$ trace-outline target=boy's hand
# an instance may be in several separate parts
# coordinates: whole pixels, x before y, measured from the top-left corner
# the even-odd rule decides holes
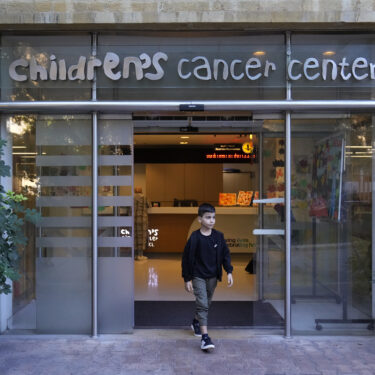
[[[193,288],[192,281],[187,281],[189,282],[185,282],[185,290],[190,293],[194,292],[193,291]]]
[[[230,272],[227,276],[228,282],[228,287],[232,287],[233,285],[233,277],[231,273]]]

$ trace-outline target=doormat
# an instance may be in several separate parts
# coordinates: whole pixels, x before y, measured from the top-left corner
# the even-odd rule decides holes
[[[210,308],[208,325],[212,327],[279,327],[284,325],[284,320],[271,304],[267,302],[255,301],[214,301]],[[190,325],[194,315],[195,307],[195,302],[189,301],[135,301],[135,324],[136,328],[149,327],[185,327]]]

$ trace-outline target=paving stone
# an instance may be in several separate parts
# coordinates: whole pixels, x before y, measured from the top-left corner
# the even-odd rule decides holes
[[[32,336],[23,337],[7,336],[0,336],[0,375],[93,375],[138,374],[167,375],[171,374],[184,375],[226,374],[235,375],[358,375],[375,375],[375,337],[366,338],[350,337],[298,337],[287,341],[279,336],[256,336],[248,338],[236,338],[236,331],[231,338],[215,338],[216,349],[209,353],[201,352],[198,340],[185,336],[183,331],[178,331],[171,335],[166,334],[158,335],[158,330],[114,337],[102,336],[97,339],[75,338]]]

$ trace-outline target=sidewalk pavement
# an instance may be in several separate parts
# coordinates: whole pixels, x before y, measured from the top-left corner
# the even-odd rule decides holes
[[[281,335],[263,335],[250,330],[211,330],[210,334],[216,346],[209,354],[200,350],[200,340],[192,335],[192,331],[184,330],[135,330],[133,334],[121,335],[102,335],[95,339],[88,336],[57,336],[53,335],[22,336],[0,335],[0,375],[90,375],[94,374],[107,375],[141,375],[145,374],[166,375],[174,374],[181,375],[222,375],[248,375],[375,375],[375,336],[296,336],[291,339],[286,339]]]

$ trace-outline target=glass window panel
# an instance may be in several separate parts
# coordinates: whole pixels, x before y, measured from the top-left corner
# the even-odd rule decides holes
[[[371,275],[374,248],[372,234],[373,205],[371,188],[374,162],[374,125],[372,115],[357,114],[349,117],[337,115],[335,119],[323,117],[319,120],[293,120],[292,153],[292,267],[292,326],[295,332],[322,330],[323,333],[357,331],[366,332],[373,314]]]
[[[44,247],[40,249],[41,255],[41,257],[49,258],[60,257],[58,258],[83,257],[91,257],[91,254],[90,250],[86,247],[81,248],[79,247]]]
[[[90,155],[91,157],[91,146],[85,146],[80,145],[79,147],[66,145],[62,146],[52,146],[40,145],[41,154],[44,155],[56,155],[60,156],[65,155]]]
[[[65,69],[68,74],[70,68],[74,69],[74,65],[77,65],[81,56],[88,58],[91,54],[91,36],[88,34],[68,34],[62,35],[12,35],[2,36],[1,41],[1,46],[2,66],[5,68],[1,70],[2,94],[2,100],[21,101],[40,100],[40,101],[63,100],[91,100],[91,81],[87,80],[81,80],[59,79],[60,75],[64,70],[60,64],[65,65]],[[9,67],[12,62],[19,59],[25,59],[29,67],[17,67],[17,74],[26,75],[27,80],[19,82],[11,79],[9,73]],[[39,70],[44,70],[46,75],[47,80],[42,80],[39,74],[36,81],[31,79],[30,66],[34,58]],[[52,79],[51,68],[54,62],[57,68],[56,80]]]
[[[131,149],[132,145],[101,145],[99,149],[100,156],[101,155],[130,155],[132,154]]]
[[[102,176],[131,176],[132,172],[132,167],[130,166],[100,166],[99,169],[99,175]]]
[[[91,187],[87,186],[67,186],[69,187],[63,186],[41,186],[40,188],[41,196],[91,196],[92,192],[92,191]]]
[[[13,154],[13,190],[17,193],[22,193],[28,198],[26,205],[39,211],[41,219],[36,227],[27,222],[24,229],[29,242],[21,251],[20,270],[21,278],[14,283],[13,306],[13,316],[10,323],[13,329],[31,329],[35,332],[44,333],[83,333],[87,334],[91,332],[91,210],[88,206],[91,202],[91,119],[86,116],[74,116],[56,115],[52,116],[30,115],[4,117],[11,138]],[[69,183],[80,180],[80,186]]]
[[[137,59],[144,53],[151,59],[150,67],[141,72],[142,79],[136,77],[133,64],[129,70],[129,76],[115,81],[108,78],[102,71],[98,71],[98,98],[105,100],[152,100],[156,97],[160,100],[191,100],[210,99],[214,100],[241,99],[282,99],[285,95],[285,51],[283,35],[246,35],[235,33],[213,36],[202,35],[198,37],[186,33],[182,36],[175,34],[155,33],[151,36],[107,35],[100,35],[98,43],[98,56],[104,56],[109,52],[119,55],[119,65],[117,71],[122,72],[125,58],[133,56]],[[199,64],[203,64],[202,60],[191,62],[196,56],[204,56],[207,60],[207,72],[201,70],[202,74],[212,78],[207,80],[198,79],[192,74],[188,79],[182,79],[178,74],[178,67],[180,59],[184,58],[188,60],[183,67],[184,73],[192,73]],[[152,59],[157,52],[161,52],[167,56],[167,61],[160,60],[160,66],[164,73],[161,79],[151,80],[146,77],[148,73],[155,73],[155,68],[152,64]],[[246,77],[246,62],[252,57],[261,66],[248,73],[254,75],[260,74],[258,79],[252,80]],[[214,78],[214,59],[219,59],[223,61],[217,72],[217,79]],[[238,60],[234,74],[229,70],[233,60]],[[275,64],[275,70],[271,69],[266,73],[267,61]],[[228,76],[224,75],[222,65],[228,67]],[[273,79],[267,79],[265,75],[269,75]]]
[[[307,100],[320,100],[329,99],[333,100],[372,99],[374,82],[371,76],[371,69],[370,64],[375,64],[374,36],[370,34],[292,34],[292,52],[291,59],[297,61],[293,66],[292,73],[295,78],[300,75],[300,79],[292,80],[292,99]]]
[[[99,247],[98,250],[98,256],[101,257],[105,257],[109,258],[116,257],[122,257],[131,258],[132,256],[132,248],[130,247],[122,247],[118,248],[108,247]]]
[[[60,166],[56,167],[41,167],[41,176],[79,176],[87,174],[91,175],[91,167],[87,166]]]
[[[91,230],[87,228],[63,228],[57,227],[59,228],[42,228],[41,231],[41,236],[44,237],[90,237],[91,235]]]
[[[131,186],[99,186],[98,188],[98,192],[99,196],[130,196],[132,195],[132,191]]]

